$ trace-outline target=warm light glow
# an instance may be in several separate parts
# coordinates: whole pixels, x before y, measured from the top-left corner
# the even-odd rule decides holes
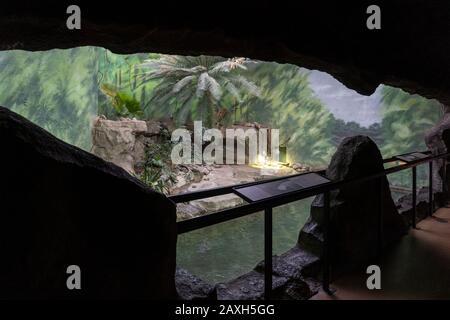
[[[251,164],[252,167],[262,169],[268,169],[277,170],[283,168],[284,165],[285,164],[280,162],[271,160],[271,159],[266,156],[259,154],[255,163]]]

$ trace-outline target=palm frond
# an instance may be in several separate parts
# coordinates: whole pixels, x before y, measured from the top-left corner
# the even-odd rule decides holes
[[[203,97],[206,92],[209,92],[212,97],[217,101],[219,101],[222,95],[222,90],[220,84],[212,77],[206,72],[205,72],[200,75],[198,82],[197,89],[196,93],[199,98]]]
[[[247,70],[247,64],[253,63],[257,63],[253,61],[246,58],[232,58],[225,61],[221,61],[214,64],[211,69],[210,73],[213,74],[222,73],[226,73],[234,70],[238,68],[240,69]]]
[[[193,81],[196,77],[195,75],[191,75],[183,78],[179,81],[173,86],[172,92],[177,93],[179,92],[189,84],[193,82]]]

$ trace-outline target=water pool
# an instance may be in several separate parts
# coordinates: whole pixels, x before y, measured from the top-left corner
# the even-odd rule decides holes
[[[177,264],[181,267],[186,269],[193,274],[210,283],[215,283],[228,281],[253,269],[257,263],[264,259],[264,212],[258,212],[251,215],[180,235],[178,239],[177,252]],[[313,198],[293,202],[273,209],[273,254],[279,254],[285,252],[296,244],[299,232],[309,216],[310,207]]]

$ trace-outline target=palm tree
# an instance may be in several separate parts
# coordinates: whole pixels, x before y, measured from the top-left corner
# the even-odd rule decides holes
[[[246,70],[248,65],[257,62],[244,58],[235,58],[227,59],[219,57],[203,56],[194,57],[171,55],[163,55],[156,59],[145,60],[139,67],[146,70],[141,76],[141,85],[151,80],[158,79],[162,81],[154,88],[151,98],[147,104],[155,102],[162,106],[175,105],[174,114],[180,119],[185,120],[193,115],[207,118],[207,124],[211,127],[217,124],[217,115],[220,108],[220,103],[227,93],[234,101],[234,105],[243,102],[244,95],[259,96],[259,89],[255,84],[239,74],[238,70]]]

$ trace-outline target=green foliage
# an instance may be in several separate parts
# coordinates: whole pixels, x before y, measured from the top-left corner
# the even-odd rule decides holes
[[[221,106],[227,95],[237,102],[242,102],[242,93],[258,96],[259,91],[256,85],[239,74],[239,70],[247,70],[247,65],[254,62],[244,58],[225,59],[220,57],[202,56],[195,57],[163,55],[157,59],[149,59],[139,66],[146,71],[140,76],[141,83],[145,84],[149,81],[160,80],[153,90],[149,103],[155,104],[161,108],[168,108],[173,116],[181,123],[185,123],[193,118],[206,120],[208,127],[220,125],[222,120],[221,111],[228,112],[232,105]]]
[[[383,145],[384,141],[383,140],[382,129],[380,123],[375,123],[369,126],[368,128],[360,126],[358,123],[352,121],[346,122],[340,119],[334,119],[332,142],[334,146],[338,146],[344,138],[357,135],[364,135],[368,136],[379,146]]]
[[[116,96],[117,106],[118,104],[118,110],[122,113],[133,115],[138,115],[142,113],[139,101],[127,94],[123,92],[118,92]]]
[[[150,187],[160,192],[168,194],[171,186],[177,182],[176,175],[174,174],[170,158],[172,146],[169,133],[166,131],[162,138],[164,140],[159,143],[150,144],[146,146],[144,163],[142,164],[143,170],[139,178]]]
[[[437,101],[424,98],[417,95],[411,95],[400,89],[387,86],[383,86],[382,91],[381,107],[382,117],[382,131],[384,143],[381,146],[381,151],[384,157],[388,157],[399,154],[415,151],[427,150],[424,140],[424,133],[440,120],[441,114],[441,106]],[[410,187],[411,183],[411,178],[409,172],[404,171],[390,176],[389,179],[392,184]],[[427,179],[427,171],[422,167],[418,167],[418,183],[425,186]]]
[[[92,47],[84,47],[65,50],[52,50],[44,52],[28,52],[16,50],[0,52],[0,104],[22,115],[66,142],[90,151],[91,143],[91,122],[97,111],[98,90],[97,83],[97,57],[100,49]]]
[[[99,94],[98,105],[98,114],[103,115],[111,119],[115,119],[118,117],[134,117],[140,119],[145,119],[152,118],[154,115],[144,112],[142,107],[148,103],[150,93],[159,81],[149,81],[143,85],[139,83],[140,74],[137,65],[141,64],[145,59],[152,58],[159,58],[158,54],[141,54],[123,55],[115,54],[107,50],[103,50],[99,56],[98,69],[99,88],[104,94]],[[157,118],[163,115],[156,112]],[[116,98],[122,100],[115,103]]]
[[[114,86],[107,84],[102,84],[101,91],[110,98],[111,104],[114,109],[116,116],[121,117],[132,117],[136,118],[141,117],[143,113],[141,107],[140,102],[136,99],[128,94],[124,92],[118,91]]]
[[[236,122],[254,121],[280,129],[281,143],[287,145],[290,161],[301,162],[315,167],[327,164],[335,148],[343,137],[358,134],[370,135],[379,145],[384,157],[426,148],[423,139],[424,132],[435,124],[441,115],[439,103],[386,86],[382,87],[381,112],[383,123],[364,128],[355,123],[335,119],[311,89],[308,79],[308,72],[295,66],[253,61],[242,58],[227,59],[218,57],[189,57],[146,54],[118,55],[104,49],[91,47],[66,50],[52,50],[44,52],[5,51],[0,53],[0,104],[24,116],[68,143],[90,150],[92,120],[99,113],[109,118],[128,117],[160,119],[171,116],[183,124],[193,119],[204,119],[211,126],[225,125]],[[147,180],[152,180],[154,175],[150,172]]]
[[[314,94],[309,84],[307,72],[295,66],[270,63],[262,63],[249,70],[251,79],[257,79],[261,90],[261,99],[253,99],[242,108],[240,117],[248,121],[254,121],[270,125],[276,129],[280,129],[280,143],[287,146],[289,161],[305,163],[315,167],[327,165],[334,148],[331,141],[334,119],[331,114]]]
[[[381,147],[383,155],[387,157],[401,153],[425,150],[424,135],[425,131],[431,128],[438,121],[441,116],[441,106],[437,101],[424,98],[417,95],[411,95],[400,89],[387,86],[383,86],[382,91],[381,107],[382,119],[382,130],[384,143]]]

